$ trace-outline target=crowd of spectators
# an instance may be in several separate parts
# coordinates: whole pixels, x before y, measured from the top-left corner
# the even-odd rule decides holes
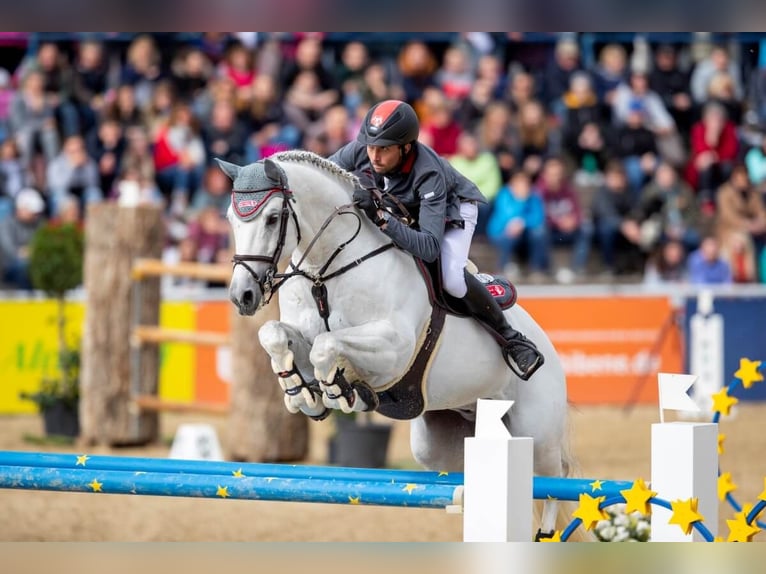
[[[29,238],[47,220],[83,223],[90,202],[154,203],[164,210],[167,232],[166,260],[207,262],[231,260],[228,227],[223,216],[229,200],[230,182],[214,163],[214,157],[244,165],[284,149],[303,148],[327,157],[353,138],[370,104],[395,97],[412,103],[421,120],[421,138],[477,184],[489,202],[481,208],[476,241],[494,252],[494,271],[506,273],[516,280],[582,282],[624,275],[651,283],[766,283],[766,56],[747,74],[735,45],[710,42],[648,43],[637,35],[631,42],[605,42],[587,59],[577,35],[551,35],[551,40],[528,45],[515,35],[460,33],[436,43],[413,35],[388,42],[366,42],[364,35],[341,41],[320,33],[204,33],[177,38],[141,33],[119,42],[81,34],[32,42],[19,61],[0,69],[0,285],[29,289],[25,266]]]

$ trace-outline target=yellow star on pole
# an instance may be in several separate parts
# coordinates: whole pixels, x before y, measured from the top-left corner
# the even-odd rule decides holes
[[[238,478],[244,478],[245,476],[241,469],[241,468],[233,472],[232,470],[232,473],[233,477]]]
[[[717,486],[718,497],[721,501],[725,500],[727,494],[737,489],[737,485],[733,482],[732,477],[730,472],[725,472],[718,477]]]
[[[581,519],[586,530],[591,530],[599,521],[608,519],[607,513],[598,507],[604,501],[606,497],[602,496],[595,498],[586,493],[579,494],[579,506],[572,514],[573,517]]]
[[[360,503],[360,498],[362,497],[358,496],[356,497],[348,496],[349,502],[349,504],[354,505],[359,505]]]
[[[418,489],[418,484],[408,483],[401,489],[409,494],[411,494],[414,490]]]
[[[704,517],[697,511],[698,505],[698,498],[693,498],[685,500],[679,500],[671,501],[671,505],[673,513],[668,524],[675,524],[679,525],[686,535],[690,534],[694,523],[704,521]]]
[[[600,490],[602,490],[602,481],[597,479],[590,483],[589,484],[590,488],[591,486],[591,491],[594,492]]]
[[[726,438],[726,434],[720,433],[719,432],[717,445],[718,454],[721,455],[724,453],[724,449],[723,444]]]
[[[217,487],[216,496],[218,496],[222,498],[226,498],[230,496],[227,485],[222,487],[222,486],[218,485]]]
[[[643,479],[639,478],[632,485],[630,489],[620,491],[626,502],[625,514],[629,514],[636,511],[647,516],[651,511],[649,500],[657,495],[657,492],[650,490],[645,483]]]
[[[739,369],[734,374],[735,377],[741,380],[744,388],[748,389],[756,382],[764,381],[764,377],[758,370],[762,361],[751,361],[746,358],[741,358]]]
[[[542,538],[538,541],[545,543],[550,542],[562,542],[561,533],[561,532],[557,530],[558,531],[554,531],[554,533],[551,537],[547,538]]]
[[[712,407],[713,412],[717,412],[723,415],[729,415],[731,407],[735,404],[739,402],[737,398],[729,396],[727,387],[723,387],[719,392],[712,395],[713,404]]]
[[[76,466],[85,466],[87,461],[90,457],[89,456],[84,454],[85,455],[78,455],[76,458]]]
[[[765,501],[766,501],[766,478],[764,478],[764,489],[758,496],[758,500]]]
[[[91,488],[93,492],[102,492],[102,489],[103,483],[98,482],[97,479],[94,478],[92,482],[87,485]]]
[[[747,523],[745,513],[736,513],[734,520],[727,520],[726,522],[729,529],[729,535],[727,538],[727,542],[751,542],[753,537],[762,530],[758,527]]]

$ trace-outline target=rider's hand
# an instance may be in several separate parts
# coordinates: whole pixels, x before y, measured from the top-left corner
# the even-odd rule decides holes
[[[378,206],[370,190],[360,188],[354,189],[353,199],[358,208],[365,212],[365,213],[369,219],[377,224],[378,219]]]

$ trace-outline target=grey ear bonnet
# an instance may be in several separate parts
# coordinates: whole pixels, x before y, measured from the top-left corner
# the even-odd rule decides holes
[[[260,161],[244,166],[240,166],[215,158],[218,165],[233,182],[232,197],[232,205],[234,213],[243,221],[248,221],[254,218],[269,198],[275,193],[287,192],[286,188],[287,180],[286,175],[280,166],[268,159]]]

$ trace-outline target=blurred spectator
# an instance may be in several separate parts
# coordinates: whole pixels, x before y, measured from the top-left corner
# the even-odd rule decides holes
[[[521,168],[528,172],[533,180],[538,176],[545,158],[559,154],[561,150],[559,129],[551,126],[543,106],[539,101],[534,100],[524,104],[518,111],[518,126],[520,153],[518,160]]]
[[[508,86],[508,79],[503,70],[503,64],[501,58],[495,54],[488,53],[480,56],[477,62],[475,83],[484,82],[488,83],[491,88],[491,95],[492,99],[501,99],[506,93]]]
[[[546,252],[548,248],[545,220],[544,205],[538,191],[532,185],[532,181],[526,172],[518,170],[511,177],[507,184],[501,187],[493,204],[491,215],[487,227],[487,235],[497,249],[498,261],[497,265],[500,270],[511,278],[518,272],[516,260],[521,250],[525,250],[528,256],[530,271],[539,275],[547,270],[548,258]]]
[[[643,103],[639,101],[635,101],[630,104],[625,123],[620,125],[615,131],[614,154],[623,162],[632,192],[637,196],[645,183],[653,174],[658,161],[655,134],[645,126]]]
[[[0,68],[0,139],[5,140],[9,135],[10,126],[9,121],[11,106],[13,100],[16,92],[12,84],[12,79],[10,73],[4,68]]]
[[[766,210],[759,191],[750,185],[746,168],[742,165],[737,165],[733,168],[730,179],[720,187],[716,195],[716,211],[715,228],[716,236],[721,247],[722,257],[729,262],[736,282],[753,281],[755,277],[755,251],[766,243]]]
[[[457,139],[462,132],[462,128],[455,118],[453,109],[450,102],[442,92],[436,88],[429,88],[423,92],[423,116],[421,120],[419,139],[431,147],[435,152],[443,157],[448,157],[455,154],[457,149]]]
[[[497,195],[502,183],[500,171],[496,157],[489,151],[482,151],[479,146],[479,142],[476,136],[469,132],[462,132],[457,141],[457,152],[448,159],[455,169],[475,184],[487,200],[486,204],[479,204],[478,215],[478,220],[475,230],[475,236],[481,236],[486,234],[486,227],[492,208],[492,203]]]
[[[73,102],[78,116],[82,134],[87,136],[96,124],[96,118],[102,111],[105,105],[107,92],[110,87],[109,82],[109,64],[103,42],[95,40],[84,40],[78,46],[73,67],[74,71],[73,88]]]
[[[0,267],[2,271],[0,279],[14,288],[21,289],[32,289],[28,271],[29,246],[35,232],[44,222],[45,203],[40,193],[32,188],[25,188],[17,194],[15,201],[15,209],[14,216],[0,220]]]
[[[713,75],[710,80],[708,86],[708,97],[706,102],[716,102],[725,108],[728,118],[736,125],[742,124],[743,114],[743,104],[736,96],[732,79],[729,73],[725,72],[718,72]]]
[[[128,84],[123,84],[118,87],[113,100],[107,103],[101,115],[101,118],[109,118],[118,121],[125,130],[129,128],[144,125],[144,118],[142,110],[138,106],[135,97],[135,90],[133,86]]]
[[[690,74],[679,67],[677,50],[671,44],[660,44],[654,52],[654,65],[649,75],[649,86],[651,90],[658,94],[674,121],[680,134],[687,134],[692,122],[693,103],[690,92]]]
[[[718,240],[713,236],[705,236],[702,241],[700,247],[696,250],[689,254],[687,261],[687,267],[689,282],[695,285],[724,284],[731,284],[733,280],[730,266],[721,256]]]
[[[673,119],[666,108],[659,95],[650,90],[646,71],[641,68],[634,68],[631,72],[628,82],[619,84],[614,93],[614,99],[612,105],[614,120],[618,125],[627,121],[627,116],[635,109],[640,109],[643,115],[644,126],[654,134],[658,153],[667,161],[680,167],[686,158],[682,140],[678,133]]]
[[[127,49],[126,60],[121,71],[120,84],[127,84],[133,87],[137,108],[144,109],[149,107],[156,82],[160,79],[162,74],[161,63],[161,56],[154,38],[148,34],[140,34],[133,39]]]
[[[480,148],[492,152],[496,158],[501,172],[501,181],[508,181],[513,171],[517,168],[516,157],[518,150],[518,142],[512,122],[511,112],[506,102],[494,101],[487,105],[486,109],[475,130],[479,143]]]
[[[214,69],[210,59],[197,47],[186,47],[177,53],[171,65],[171,76],[175,91],[181,101],[192,105],[205,90],[214,73]]]
[[[162,79],[153,84],[153,89],[150,99],[149,105],[143,108],[144,122],[148,128],[150,134],[156,135],[163,125],[167,123],[176,104],[180,103],[176,95],[173,84],[169,79]],[[196,118],[201,121],[201,117]]]
[[[698,104],[702,105],[707,101],[710,81],[716,73],[725,72],[730,75],[736,101],[743,101],[743,91],[741,75],[738,65],[730,56],[725,46],[714,46],[707,57],[695,65],[690,78],[690,88],[693,99]]]
[[[485,113],[489,104],[495,101],[493,95],[493,88],[491,82],[485,79],[476,79],[470,89],[468,96],[462,100],[456,110],[455,115],[457,121],[466,129],[471,130],[475,130]]]
[[[364,74],[362,90],[362,96],[360,104],[365,103],[370,104],[389,99],[398,99],[403,100],[405,96],[403,88],[388,75],[382,63],[373,62],[365,69]]]
[[[700,198],[706,203],[705,208],[709,213],[714,203],[714,192],[721,184],[729,178],[734,162],[737,158],[739,146],[735,126],[728,118],[725,110],[719,103],[711,102],[704,106],[702,118],[692,126],[690,137],[690,159],[686,168],[686,179],[699,194]]]
[[[338,65],[335,70],[335,83],[340,89],[342,96],[342,101],[351,114],[365,97],[366,83],[364,74],[371,63],[368,49],[366,44],[360,41],[350,41],[342,49]]]
[[[535,100],[536,96],[536,85],[534,77],[531,74],[524,71],[518,71],[513,73],[510,80],[509,91],[507,100],[509,101],[511,110],[516,113],[528,102]]]
[[[131,163],[127,163],[123,167],[113,187],[111,197],[117,201],[121,205],[129,207],[134,207],[140,205],[151,205],[164,207],[165,202],[153,178],[148,178],[136,167]]]
[[[40,43],[36,53],[31,53],[19,66],[16,73],[23,79],[32,69],[43,76],[43,89],[47,103],[53,108],[56,120],[62,137],[80,133],[79,117],[73,100],[74,78],[71,66],[66,55],[55,42],[45,41]]]
[[[166,122],[161,125],[155,138],[153,149],[157,183],[163,195],[170,204],[171,210],[177,214],[182,213],[187,207],[190,193],[198,186],[206,160],[204,144],[200,135],[198,123],[187,104],[177,104]]]
[[[766,138],[762,135],[760,139],[760,145],[751,147],[746,153],[744,157],[744,161],[747,168],[749,178],[752,184],[760,188],[765,187],[762,185],[766,179]]]
[[[572,75],[581,71],[579,46],[575,40],[568,38],[562,38],[556,44],[554,51],[554,57],[543,73],[542,90],[542,98],[547,110],[551,112],[560,122],[564,121],[566,114],[563,98],[570,88]]]
[[[454,44],[447,47],[444,53],[441,66],[436,71],[434,77],[435,84],[444,94],[454,109],[468,96],[475,78],[475,73],[467,47],[461,44]]]
[[[36,186],[44,185],[44,176],[45,164],[53,159],[59,151],[60,142],[54,111],[54,107],[48,99],[44,91],[44,77],[40,72],[31,71],[22,77],[21,89],[16,93],[11,104],[9,123],[19,148],[23,165],[32,172]]]
[[[630,216],[635,208],[636,198],[629,188],[624,167],[619,161],[612,161],[607,166],[604,173],[604,183],[597,190],[591,207],[595,230],[598,240],[603,262],[608,272],[618,274],[642,271],[644,264],[643,257],[639,248],[637,238],[627,231],[631,226]]]
[[[86,142],[89,156],[95,160],[98,165],[99,180],[98,187],[108,196],[121,166],[122,157],[125,147],[125,140],[121,124],[116,119],[105,118],[99,124],[96,131],[91,133]]]
[[[325,151],[321,155],[327,157],[335,152],[353,139],[356,135],[350,131],[350,119],[348,109],[342,104],[336,104],[328,109],[319,121],[314,124],[308,131],[308,135],[312,137],[322,137],[324,141]]]
[[[60,153],[47,166],[48,193],[52,208],[51,212],[54,217],[58,216],[64,198],[71,195],[79,199],[83,208],[87,204],[103,200],[103,194],[100,186],[99,167],[96,161],[87,154],[85,143],[81,136],[70,136],[65,140]]]
[[[246,160],[246,148],[248,132],[244,124],[238,120],[233,102],[229,100],[219,100],[214,103],[209,119],[203,125],[202,134],[207,162],[212,162],[215,157],[239,165],[244,165]]]
[[[230,229],[228,223],[215,207],[208,207],[201,210],[189,223],[186,237],[180,241],[179,246],[181,261],[188,261],[207,264],[230,262],[231,256],[228,246]],[[209,282],[207,286],[219,286]]]
[[[595,92],[600,102],[604,103],[611,106],[614,99],[614,93],[617,86],[626,81],[628,74],[628,69],[627,54],[625,48],[620,44],[607,44],[600,50],[598,62],[592,72]]]
[[[71,224],[76,226],[83,227],[84,221],[82,209],[78,198],[71,196],[66,196],[62,201],[58,215],[50,220],[52,224],[61,225]]]
[[[660,243],[654,250],[647,262],[644,273],[643,283],[649,286],[675,284],[684,284],[688,282],[688,274],[685,248],[680,241],[670,240]]]
[[[17,195],[23,188],[28,187],[31,183],[28,173],[22,164],[20,152],[17,144],[14,139],[10,138],[3,141],[0,145],[0,219],[12,214],[14,201]]]
[[[211,165],[206,168],[203,177],[202,184],[193,194],[190,208],[193,213],[198,213],[207,208],[215,208],[219,214],[225,214],[231,202],[231,196],[232,180],[216,165]]]
[[[547,231],[550,239],[549,244],[551,249],[560,246],[572,246],[571,268],[562,268],[556,271],[557,281],[568,284],[577,276],[585,273],[593,235],[592,223],[585,218],[579,198],[569,181],[564,163],[558,156],[546,159],[537,185],[541,192],[545,208]],[[545,268],[549,270],[549,264],[546,252],[546,263]]]
[[[149,137],[145,128],[136,126],[127,129],[125,134],[126,146],[122,156],[120,168],[121,172],[131,170],[137,174],[137,178],[143,181],[155,182],[155,173],[154,160],[150,143]],[[107,193],[113,190],[102,190]]]
[[[766,127],[766,41],[761,40],[759,44],[759,56],[757,66],[751,73],[747,86],[747,90],[745,102],[749,113],[751,123],[762,128]]]
[[[223,59],[217,66],[217,75],[229,79],[235,85],[237,92],[242,92],[249,89],[256,75],[253,53],[246,45],[236,39],[230,43],[225,52]]]
[[[250,134],[246,147],[247,151],[247,163],[252,163],[277,151],[297,147],[300,142],[301,134],[297,127],[290,123],[279,98],[275,81],[271,76],[260,74],[252,85],[253,95],[250,107],[245,116]]]
[[[631,217],[636,223],[635,235],[646,252],[653,252],[658,244],[666,240],[681,241],[687,253],[698,247],[701,240],[702,219],[698,200],[690,186],[680,178],[678,173],[672,165],[662,161],[658,166],[653,179],[641,192],[640,200]]]
[[[435,74],[438,68],[438,63],[433,53],[427,44],[418,40],[411,40],[402,46],[397,57],[398,69],[401,76],[401,84],[404,91],[404,99],[409,103],[419,112],[419,104],[426,88],[435,86]]]

